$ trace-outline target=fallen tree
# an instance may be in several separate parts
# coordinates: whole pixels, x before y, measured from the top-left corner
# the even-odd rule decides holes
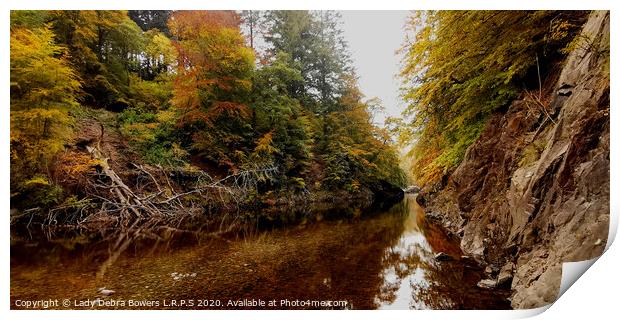
[[[216,203],[220,207],[238,207],[257,186],[259,182],[273,177],[278,171],[275,166],[255,166],[217,179],[202,170],[175,167],[167,168],[131,163],[132,174],[136,176],[134,183],[127,183],[111,166],[108,159],[101,150],[99,143],[90,143],[80,146],[85,149],[94,161],[84,189],[86,197],[78,201],[52,208],[44,219],[43,224],[50,225],[59,225],[59,220],[66,224],[86,225],[93,224],[101,225],[120,224],[126,226],[136,220],[169,220],[169,218],[177,218],[181,215],[195,215],[204,212],[205,203],[212,204]],[[186,184],[172,183],[170,177],[182,177],[190,182]]]

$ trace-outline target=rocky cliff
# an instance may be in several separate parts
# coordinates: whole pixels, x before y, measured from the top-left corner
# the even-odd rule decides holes
[[[562,262],[578,261],[595,257],[602,253],[607,238],[609,219],[609,139],[610,135],[609,112],[609,12],[592,12],[574,44],[574,49],[553,75],[548,76],[543,89],[524,93],[521,99],[514,101],[507,109],[492,115],[481,137],[469,148],[461,165],[437,187],[424,189],[422,195],[427,201],[427,211],[441,218],[446,228],[461,237],[462,250],[486,266],[492,282],[498,280],[513,289],[511,300],[513,308],[530,308],[542,306],[555,300],[559,291]]]

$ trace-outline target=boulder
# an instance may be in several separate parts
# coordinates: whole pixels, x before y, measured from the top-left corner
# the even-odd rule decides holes
[[[412,185],[403,190],[406,193],[417,193],[421,191],[420,187],[413,185]]]
[[[107,289],[104,287],[98,289],[99,293],[105,296],[109,296],[115,293],[115,292],[116,291]]]
[[[511,262],[507,262],[501,269],[499,273],[497,281],[497,285],[500,286],[508,283],[512,281],[513,275],[514,264]]]
[[[477,285],[479,288],[488,289],[492,289],[496,287],[497,285],[497,280],[493,279],[483,279],[478,282]]]

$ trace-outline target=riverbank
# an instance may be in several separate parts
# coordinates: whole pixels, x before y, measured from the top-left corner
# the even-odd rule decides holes
[[[216,167],[206,165],[200,161],[178,165],[158,165],[148,164],[120,130],[118,114],[103,110],[97,112],[85,110],[77,115],[77,135],[65,146],[65,150],[52,167],[53,185],[34,186],[34,192],[14,196],[12,200],[11,225],[30,225],[34,224],[72,226],[94,229],[115,227],[124,229],[137,221],[148,221],[161,220],[164,224],[175,225],[181,220],[198,216],[216,219],[233,216],[243,220],[243,214],[255,210],[281,212],[288,210],[292,212],[303,206],[336,207],[355,202],[379,206],[393,204],[403,199],[403,189],[384,180],[379,180],[356,184],[353,188],[327,188],[321,185],[322,175],[316,173],[310,178],[295,180],[295,185],[277,185],[283,174],[279,166],[257,165],[232,172],[223,172]],[[41,197],[53,197],[58,199],[48,199],[46,206],[32,206],[33,201],[38,204]],[[317,164],[313,170],[320,172],[325,169]],[[278,220],[276,216],[265,216],[269,220]]]
[[[544,108],[533,108],[532,98],[526,95],[515,101],[505,110],[495,113],[488,122],[480,138],[469,147],[461,164],[449,175],[444,176],[441,183],[423,188],[420,198],[426,205],[427,215],[435,218],[448,230],[459,237],[461,249],[482,264],[488,266],[489,286],[504,280],[512,289],[511,303],[514,308],[538,308],[555,301],[559,290],[563,262],[587,260],[599,256],[605,247],[609,225],[609,111],[609,12],[592,12],[576,41],[580,43],[543,83],[538,100]]]

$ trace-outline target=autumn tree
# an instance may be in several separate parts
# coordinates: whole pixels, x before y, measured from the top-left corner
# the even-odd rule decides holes
[[[399,166],[399,160],[388,130],[379,128],[373,123],[371,109],[376,107],[377,100],[364,101],[362,94],[359,90],[354,78],[350,78],[345,82],[347,90],[339,102],[342,106],[342,110],[329,113],[324,120],[323,126],[324,130],[322,159],[325,163],[325,172],[324,183],[335,190],[344,188],[350,191],[357,191],[363,186],[379,185],[383,181],[402,187],[405,183],[405,176]]]
[[[173,13],[169,21],[169,27],[176,40],[178,59],[177,76],[175,80],[173,104],[181,114],[179,124],[196,155],[219,166],[232,170],[237,170],[239,164],[248,151],[246,142],[252,133],[248,123],[252,113],[247,105],[248,95],[251,89],[251,77],[254,66],[254,56],[252,50],[246,47],[239,29],[239,16],[233,11],[178,11]]]
[[[11,26],[10,51],[10,102],[11,134],[10,138],[11,154],[11,181],[12,197],[25,193],[32,192],[31,197],[32,205],[40,204],[45,205],[58,199],[48,194],[42,195],[31,190],[36,189],[54,190],[47,174],[53,158],[62,148],[70,136],[70,125],[72,121],[69,111],[78,106],[77,99],[80,87],[80,79],[70,65],[69,56],[65,47],[57,45],[54,41],[54,34],[49,24],[40,28],[26,29],[19,23]]]
[[[11,29],[18,28],[36,29],[44,26],[48,19],[48,12],[41,10],[12,10],[10,13],[10,23]]]
[[[382,180],[397,184],[403,184],[402,173],[398,166],[398,158],[386,131],[381,132],[373,123],[370,109],[372,105],[363,101],[363,97],[357,86],[357,80],[350,63],[348,49],[340,28],[340,14],[332,11],[272,11],[265,14],[265,23],[268,29],[264,39],[270,46],[269,51],[274,57],[285,52],[290,67],[296,69],[301,78],[296,81],[289,81],[286,87],[289,96],[299,101],[303,109],[314,116],[308,118],[313,141],[311,151],[315,159],[323,168],[318,182],[326,189],[346,189],[350,191],[358,191],[364,186],[377,183]]]
[[[50,11],[49,16],[58,42],[68,47],[70,54],[76,58],[71,61],[74,67],[80,74],[85,95],[82,99],[86,104],[103,107],[108,107],[119,110],[130,105],[128,98],[131,81],[130,75],[137,70],[139,63],[139,55],[142,51],[143,42],[140,29],[127,15],[127,11],[108,11],[104,10],[90,11]]]
[[[128,141],[128,150],[136,162],[157,165],[164,169],[202,170],[209,175],[220,176],[261,168],[270,168],[270,174],[257,177],[256,199],[283,194],[343,190],[356,193],[384,183],[401,184],[401,173],[389,135],[373,123],[372,114],[379,104],[372,100],[366,102],[357,86],[357,80],[350,64],[337,13],[300,11],[241,12],[241,16],[232,11],[70,11],[11,11],[11,173],[12,199],[22,204],[47,206],[62,201],[77,201],[75,197],[63,198],[62,182],[50,181],[69,166],[91,171],[94,165],[88,153],[79,162],[62,160],[84,150],[78,144],[62,157],[55,156],[83,132],[91,133],[93,120],[98,121],[104,134],[118,135]],[[267,45],[267,53],[257,62],[254,47]],[[107,108],[108,112],[92,112],[91,108]]]
[[[413,170],[420,183],[434,182],[459,165],[468,146],[479,137],[489,114],[511,102],[523,88],[540,88],[538,80],[558,56],[561,49],[574,35],[584,14],[579,12],[533,11],[421,11],[413,13],[406,25],[411,35],[402,49],[404,66],[401,72],[403,83],[404,98],[409,104],[404,114],[409,121],[401,136],[405,144],[414,144],[411,155],[414,160]]]

